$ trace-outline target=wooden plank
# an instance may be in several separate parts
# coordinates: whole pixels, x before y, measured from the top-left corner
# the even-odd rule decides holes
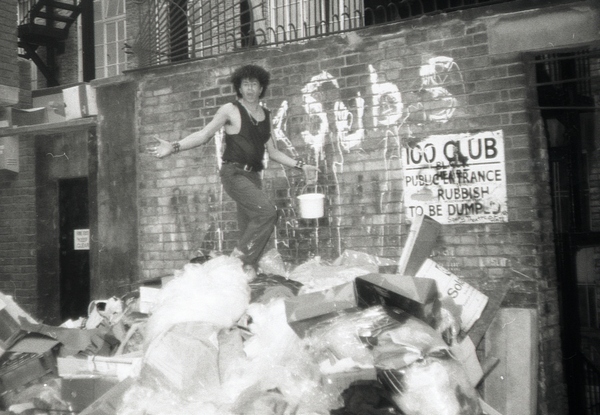
[[[484,338],[486,356],[493,356],[499,358],[499,363],[485,379],[483,388],[485,402],[504,415],[535,415],[537,404],[538,341],[537,310],[528,309],[504,308],[499,310]]]
[[[474,323],[473,327],[469,330],[468,335],[476,346],[481,342],[497,314],[506,295],[512,286],[512,282],[506,283],[502,282],[502,284],[494,284],[496,285],[493,289],[489,287],[480,289],[488,298],[488,302],[479,319]]]
[[[96,126],[97,122],[97,116],[92,116],[88,117],[60,122],[39,124],[35,125],[9,128],[0,128],[0,137],[6,136],[25,135],[31,134],[32,135],[43,135],[60,134],[77,130],[85,130]]]

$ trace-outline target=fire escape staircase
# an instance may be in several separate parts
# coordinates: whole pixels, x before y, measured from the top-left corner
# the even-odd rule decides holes
[[[18,27],[18,46],[24,51],[20,56],[33,61],[46,79],[48,87],[59,85],[58,80],[58,68],[56,62],[56,55],[64,53],[65,47],[65,41],[68,37],[70,27],[81,13],[83,4],[93,0],[73,0],[69,3],[55,0],[37,0]],[[37,53],[41,47],[46,49],[45,60]]]

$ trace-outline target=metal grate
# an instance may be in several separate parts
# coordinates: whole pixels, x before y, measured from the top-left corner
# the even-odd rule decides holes
[[[582,49],[574,51],[552,53],[537,56],[534,61],[536,72],[536,87],[538,95],[538,107],[545,122],[549,146],[555,215],[555,226],[557,231],[562,232],[573,230],[586,232],[597,228],[597,218],[600,214],[600,205],[597,199],[591,197],[591,189],[597,189],[599,184],[597,177],[593,172],[600,168],[595,158],[598,135],[594,120],[600,107],[600,49]]]
[[[139,30],[133,52],[137,55],[140,67],[160,65],[190,59],[209,57],[251,47],[274,46],[358,29],[362,27],[415,18],[426,15],[514,1],[510,0],[227,0],[149,0],[136,2]]]
[[[139,32],[134,51],[138,56],[141,66],[153,66],[190,59],[207,57],[225,53],[241,48],[255,45],[256,43],[252,27],[262,22],[255,20],[254,16],[260,14],[262,3],[257,6],[251,6],[249,1],[229,1],[211,0],[202,2],[186,0],[150,0],[138,3],[138,10],[140,19]]]
[[[584,377],[583,381],[584,385],[585,403],[586,414],[591,415],[600,415],[600,373],[596,368],[593,363],[586,358],[582,356],[580,357],[583,362],[583,369]]]
[[[545,110],[596,110],[600,103],[596,101],[600,90],[600,49],[586,49],[577,51],[546,54],[537,56],[535,60],[538,93],[540,102],[539,108]]]

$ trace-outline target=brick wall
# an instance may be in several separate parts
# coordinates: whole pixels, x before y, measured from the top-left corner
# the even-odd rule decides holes
[[[64,53],[57,55],[58,69],[58,76],[57,76],[59,84],[66,85],[79,82],[81,78],[79,74],[81,70],[79,63],[79,54],[77,42],[78,40],[78,35],[77,33],[78,29],[77,24],[73,24],[69,30],[68,38],[65,41],[65,49]]]
[[[498,205],[484,207],[491,212],[487,220],[458,214],[445,224],[433,259],[480,288],[492,292],[512,284],[504,305],[538,309],[540,320],[540,413],[553,414],[565,413],[565,394],[561,366],[554,363],[561,360],[552,237],[551,212],[544,136],[535,127],[540,121],[529,110],[528,69],[518,54],[490,55],[488,48],[488,30],[484,20],[461,13],[425,18],[406,24],[399,23],[279,48],[255,51],[143,72],[139,77],[139,132],[141,153],[153,143],[153,135],[175,141],[206,124],[220,105],[235,98],[228,79],[233,69],[248,62],[262,65],[272,72],[272,83],[263,103],[275,114],[287,105],[287,115],[280,127],[279,149],[311,162],[317,162],[320,168],[319,184],[327,195],[327,217],[317,220],[299,219],[295,196],[304,191],[302,175],[271,162],[265,174],[265,186],[282,214],[271,246],[276,246],[286,260],[297,264],[316,254],[331,260],[348,248],[397,260],[405,241],[412,214],[407,199],[408,181],[406,150],[418,160],[434,135],[440,140],[460,140],[461,135],[493,137],[504,144],[504,161],[498,169],[505,177],[506,198],[498,197]],[[237,238],[235,206],[222,190],[217,173],[217,140],[205,146],[158,161],[140,153],[140,265],[142,279],[169,274],[199,253],[213,249],[229,253]],[[447,210],[470,209],[478,197],[464,198],[459,194],[454,207],[426,208],[424,212],[447,222]],[[477,141],[474,137],[473,148],[460,150],[474,159]],[[499,149],[496,145],[485,148],[492,153]],[[308,100],[314,100],[312,107],[304,107]]]
[[[8,0],[0,2],[0,84],[3,85],[16,88],[19,86],[18,71],[16,48],[16,32],[17,10],[17,0]]]
[[[270,162],[264,176],[265,187],[282,214],[270,246],[277,248],[287,262],[300,263],[317,254],[331,261],[347,248],[397,260],[405,243],[410,223],[419,206],[444,224],[432,259],[486,292],[495,294],[509,288],[502,306],[537,309],[539,320],[538,414],[566,414],[565,385],[563,379],[558,303],[546,140],[535,102],[533,70],[521,54],[505,47],[497,21],[488,19],[484,8],[382,26],[281,47],[244,52],[165,67],[132,72],[126,76],[137,83],[138,178],[139,262],[141,280],[170,274],[203,251],[230,252],[238,238],[235,205],[222,190],[218,175],[220,143],[217,137],[207,145],[163,159],[151,158],[146,152],[156,136],[173,141],[205,126],[221,105],[235,98],[228,80],[234,68],[247,63],[261,64],[272,73],[272,82],[263,103],[273,114],[279,149],[320,166],[319,187],[327,195],[326,216],[316,221],[299,218],[296,196],[306,190],[300,173]],[[471,182],[453,191],[449,183],[469,168],[484,174],[478,190]],[[444,187],[427,184],[427,175],[448,179]],[[407,168],[430,159],[429,169],[412,172]],[[477,170],[476,159],[488,167]]]
[[[398,257],[411,214],[402,205],[403,181],[402,148],[414,148],[432,135],[442,135],[502,131],[505,148],[507,184],[507,222],[448,225],[443,239],[448,248],[439,250],[439,261],[473,279],[513,277],[509,269],[518,263],[523,273],[537,277],[539,263],[523,254],[528,252],[536,258],[541,231],[550,232],[546,172],[538,167],[543,136],[532,141],[529,116],[526,110],[527,90],[524,64],[515,56],[496,58],[487,54],[485,24],[440,18],[441,22],[412,24],[409,31],[399,24],[279,49],[259,51],[262,59],[253,61],[270,69],[273,80],[264,103],[274,114],[287,102],[287,118],[282,132],[292,144],[286,151],[312,162],[317,158],[321,172],[319,183],[328,194],[328,216],[319,221],[319,254],[332,259],[345,249],[356,249],[387,257]],[[142,157],[143,215],[148,223],[141,231],[154,244],[143,249],[162,260],[145,266],[146,276],[177,266],[208,244],[219,242],[210,232],[211,226],[223,233],[221,249],[228,252],[236,238],[234,208],[221,193],[217,172],[215,140],[210,145],[159,161]],[[223,59],[214,59],[162,70],[146,75],[139,90],[141,150],[152,143],[152,134],[174,141],[203,126],[221,104],[234,98],[228,80],[231,70],[257,54],[239,55]],[[299,219],[290,208],[298,208],[293,196],[302,191],[303,181],[296,171],[284,170],[274,163],[265,175],[265,184],[300,235],[289,236],[281,222],[277,240],[287,260],[303,260],[316,252],[315,223]],[[320,98],[327,124],[322,147],[306,145],[306,140],[315,142],[324,123],[321,114],[306,115],[302,95]],[[353,117],[353,125],[343,138],[335,128],[336,103],[342,103]],[[364,137],[360,137],[356,98],[366,101],[362,120]],[[436,79],[444,79],[444,84],[432,85],[423,72],[437,69]],[[314,94],[304,94],[308,84],[318,87]],[[377,93],[382,102],[374,106]],[[283,150],[287,143],[280,141],[279,145]]]
[[[22,136],[19,140],[19,156],[20,172],[16,173],[0,170],[0,277],[0,292],[13,297],[21,307],[31,313],[35,313],[37,304],[36,251],[35,177],[33,139]]]
[[[0,171],[0,292],[11,296],[27,311],[34,312],[37,302],[36,272],[35,215],[35,184],[33,156],[33,141],[25,136],[19,139],[19,158],[20,170],[18,174],[4,170]],[[20,83],[19,66],[16,43],[17,0],[0,1],[0,85],[19,89],[19,105],[28,106],[31,98],[27,83]]]

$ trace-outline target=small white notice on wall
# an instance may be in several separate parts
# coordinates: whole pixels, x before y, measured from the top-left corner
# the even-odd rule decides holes
[[[74,229],[74,250],[90,250],[90,236],[89,229]]]

